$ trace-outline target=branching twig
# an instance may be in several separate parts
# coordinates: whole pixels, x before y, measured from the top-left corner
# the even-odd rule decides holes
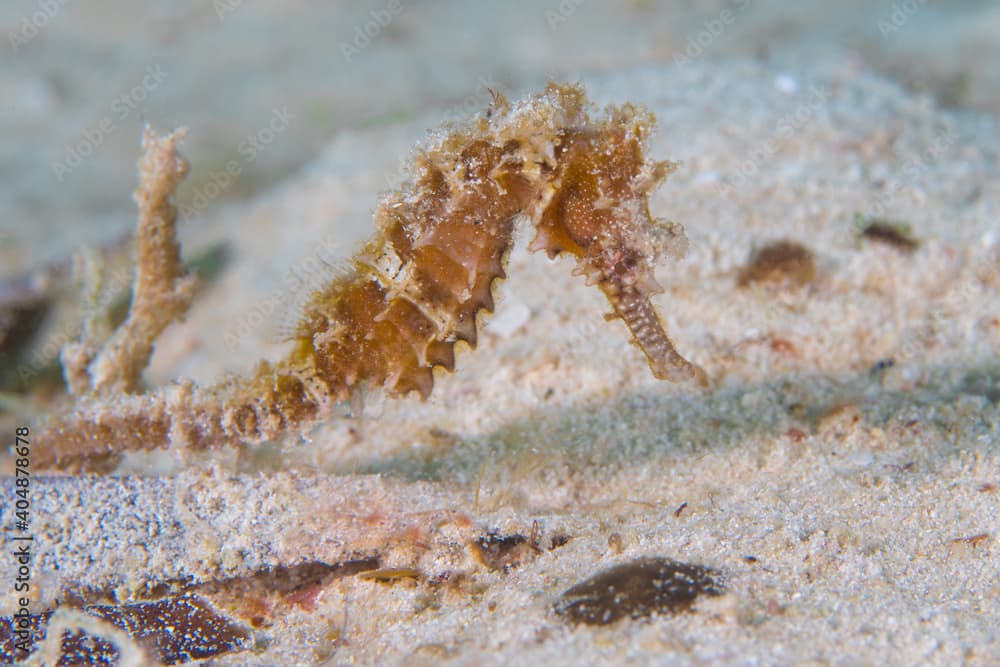
[[[143,134],[142,156],[138,164],[140,183],[135,193],[139,214],[136,238],[136,275],[128,318],[98,350],[96,342],[84,340],[65,349],[62,358],[71,393],[106,395],[118,393],[140,394],[142,373],[148,364],[155,340],[165,327],[185,313],[193,296],[194,280],[185,273],[175,232],[177,211],[169,199],[187,172],[188,163],[176,153],[176,143],[185,135],[182,129],[160,138],[148,126]]]

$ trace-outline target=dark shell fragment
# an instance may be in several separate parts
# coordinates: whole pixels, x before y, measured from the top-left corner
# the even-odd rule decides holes
[[[724,577],[720,571],[698,565],[684,563],[665,558],[641,558],[603,571],[573,586],[565,592],[555,606],[556,613],[573,622],[595,625],[609,624],[625,617],[636,619],[662,613],[674,613],[688,610],[700,595],[718,596],[725,592]]]

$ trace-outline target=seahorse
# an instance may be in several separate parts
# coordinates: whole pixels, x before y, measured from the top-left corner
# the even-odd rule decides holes
[[[662,254],[683,252],[685,241],[682,227],[650,216],[648,194],[677,167],[673,162],[646,160],[643,149],[655,122],[651,113],[631,104],[608,108],[595,118],[580,86],[550,84],[544,91],[513,104],[497,93],[490,107],[463,126],[434,131],[413,151],[409,163],[410,181],[381,199],[374,214],[375,233],[350,260],[348,270],[311,295],[293,335],[293,349],[288,358],[275,364],[261,363],[253,377],[206,390],[182,384],[149,396],[125,396],[83,403],[71,414],[53,419],[45,430],[57,447],[43,465],[72,466],[83,460],[122,451],[179,445],[197,448],[270,440],[322,418],[364,386],[382,388],[391,397],[417,392],[424,400],[433,392],[435,366],[454,371],[456,344],[461,341],[475,348],[483,314],[494,311],[494,284],[505,277],[505,267],[519,215],[528,218],[535,231],[529,250],[575,257],[575,272],[604,293],[613,311],[605,317],[622,319],[657,379],[706,383],[706,374],[676,352],[649,297],[661,290],[654,277],[654,267]]]

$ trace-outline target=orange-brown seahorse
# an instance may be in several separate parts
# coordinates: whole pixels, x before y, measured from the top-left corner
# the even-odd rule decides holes
[[[394,397],[416,391],[425,399],[432,392],[434,366],[454,370],[456,342],[477,345],[477,313],[493,310],[492,286],[505,275],[505,260],[512,243],[515,219],[524,214],[536,230],[529,249],[553,256],[566,252],[577,259],[575,272],[605,293],[616,317],[623,320],[658,379],[707,381],[704,372],[677,353],[648,297],[659,290],[652,270],[661,253],[684,246],[681,226],[654,220],[648,210],[648,193],[674,169],[673,163],[646,161],[642,148],[654,121],[652,115],[627,103],[592,119],[581,88],[550,84],[544,92],[511,105],[498,94],[490,108],[465,126],[432,134],[414,151],[410,166],[411,181],[382,199],[375,212],[375,234],[350,261],[350,269],[312,296],[296,329],[290,358],[274,365],[262,364],[253,378],[203,391],[182,384],[148,396],[122,396],[109,400],[82,399],[75,412],[50,420],[43,436],[54,444],[42,465],[72,467],[87,459],[122,451],[164,447],[171,443],[197,448],[273,439],[329,414],[334,403],[347,399],[361,386],[380,387]]]

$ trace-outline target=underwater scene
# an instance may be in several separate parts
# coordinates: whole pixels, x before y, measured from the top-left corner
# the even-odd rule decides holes
[[[0,665],[1000,665],[1000,4],[985,0],[798,3],[781,0],[517,0],[503,3],[415,0],[249,2],[245,0],[13,0],[0,6],[0,547]]]

